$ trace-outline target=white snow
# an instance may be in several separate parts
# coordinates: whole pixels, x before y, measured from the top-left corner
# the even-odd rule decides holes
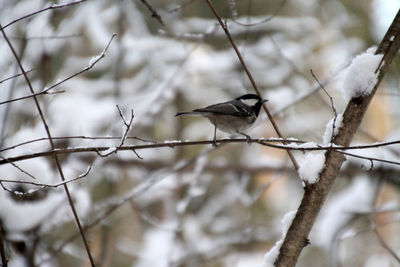
[[[107,156],[117,151],[117,147],[113,146],[115,147],[110,147],[106,150],[99,152],[99,154],[103,156]]]
[[[47,197],[45,199],[34,202],[17,202],[10,198],[7,192],[0,190],[0,201],[1,205],[0,212],[0,216],[2,219],[4,228],[8,231],[15,232],[32,230],[35,227],[45,222],[45,220],[49,218],[49,216],[53,215],[60,205],[65,202],[65,194],[52,193]]]
[[[281,239],[275,243],[274,247],[273,247],[266,253],[264,257],[264,261],[262,267],[273,267],[276,259],[279,254],[280,247],[282,246],[284,239],[289,228],[296,214],[297,210],[292,210],[294,211],[287,212],[282,220],[282,232]]]
[[[360,96],[367,95],[371,93],[377,81],[378,72],[376,72],[383,55],[377,55],[373,54],[372,49],[368,49],[366,52],[355,57],[352,61],[351,65],[347,68],[342,89],[344,97],[347,99],[355,98]]]
[[[333,128],[333,124],[335,121],[334,131],[333,135],[334,134],[335,136],[342,125],[343,115],[342,113],[337,115],[336,120],[335,117],[330,120],[326,126],[326,128],[325,132],[323,136],[323,144],[326,145],[330,144],[332,137]]]
[[[298,172],[300,176],[301,179],[311,184],[312,184],[318,181],[319,177],[319,175],[324,166],[325,160],[325,152],[323,151],[320,151],[316,152],[310,152],[306,153],[304,157],[299,160],[299,168]]]

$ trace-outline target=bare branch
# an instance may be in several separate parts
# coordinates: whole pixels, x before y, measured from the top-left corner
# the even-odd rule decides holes
[[[317,78],[312,69],[310,69],[312,76],[318,84],[319,86],[325,93],[328,97],[330,101],[331,107],[333,111],[334,115],[333,124],[332,122],[332,127],[331,142],[330,142],[333,147],[333,142],[335,134],[335,130],[337,117],[338,115],[336,109],[334,105],[333,99],[331,96],[320,82]]]
[[[81,70],[61,80],[37,93],[33,93],[29,95],[22,97],[17,98],[8,100],[6,101],[0,102],[0,105],[21,100],[46,94],[51,94],[62,93],[66,90],[62,90],[54,92],[49,92],[50,90],[71,79],[81,74],[90,70],[103,58],[104,58],[108,49],[111,44],[112,41],[116,36],[115,32],[110,39],[106,46],[101,53],[101,54],[96,57],[95,56],[95,60],[92,60],[88,66]]]
[[[19,73],[17,74],[16,74],[2,80],[0,80],[0,84],[11,79],[18,77],[23,75],[23,73]],[[29,69],[31,70],[27,70],[26,73],[29,73],[33,71],[33,69]],[[3,102],[0,102],[1,105]]]
[[[141,0],[141,1],[148,9],[151,13],[151,17],[155,18],[162,26],[166,26],[165,25],[161,17],[153,7],[145,0]]]
[[[67,7],[72,6],[83,3],[84,2],[88,0],[77,0],[72,2],[63,4],[53,4],[48,7],[45,8],[28,14],[21,17],[10,22],[4,26],[2,27],[0,24],[0,30],[4,30],[5,29],[11,25],[17,22],[25,19],[38,14],[46,11],[51,10],[59,9]]]
[[[39,93],[45,93],[57,86],[91,69],[103,58],[104,58],[108,49],[111,44],[112,41],[117,35],[115,32],[110,39],[106,46],[100,54],[92,59],[88,66],[80,71],[73,74],[54,84],[49,87],[46,88]]]
[[[30,192],[17,192],[10,190],[6,190],[8,191],[19,196],[23,196],[32,194],[40,190],[47,188],[56,188],[60,186],[62,186],[81,179],[87,176],[89,173],[92,167],[90,164],[88,168],[85,172],[74,178],[60,182],[56,184],[50,184],[40,183],[25,181],[12,180],[4,179],[0,179],[0,183],[5,183],[24,184],[31,185],[40,187],[39,189],[28,191]]]
[[[20,171],[21,172],[25,174],[35,180],[36,178],[32,175],[29,173],[25,171],[14,163],[12,162],[7,162],[10,164]],[[7,159],[0,155],[0,159],[1,158],[6,161],[7,161]]]

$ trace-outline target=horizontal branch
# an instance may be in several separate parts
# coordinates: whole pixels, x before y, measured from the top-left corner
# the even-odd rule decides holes
[[[398,144],[400,144],[400,140],[381,143],[376,143],[368,145],[348,146],[321,146],[317,144],[313,146],[305,146],[303,147],[298,143],[303,144],[307,142],[287,139],[267,139],[263,138],[259,139],[252,139],[248,140],[244,138],[239,138],[237,139],[220,139],[216,142],[220,144],[235,143],[254,143],[273,148],[286,150],[303,151],[318,151],[322,150],[337,151],[350,156],[362,158],[369,160],[380,161],[388,163],[400,165],[400,162],[382,160],[374,158],[364,157],[348,153],[341,152],[344,150],[351,150],[376,148]],[[155,143],[139,145],[115,146],[86,147],[66,148],[57,149],[29,154],[13,157],[6,158],[0,161],[0,165],[34,158],[51,156],[63,154],[80,153],[89,153],[93,152],[97,153],[108,150],[112,147],[114,152],[123,151],[133,151],[146,149],[163,148],[172,148],[184,146],[205,145],[213,144],[214,140],[206,140],[204,141],[166,141],[162,143]],[[288,143],[290,142],[293,144],[275,144],[278,143]]]

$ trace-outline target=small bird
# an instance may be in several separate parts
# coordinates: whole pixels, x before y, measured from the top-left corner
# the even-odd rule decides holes
[[[251,137],[243,132],[253,125],[257,118],[261,107],[263,103],[269,101],[261,98],[255,94],[245,94],[230,101],[219,103],[202,108],[196,109],[189,112],[179,112],[174,116],[187,115],[200,115],[208,119],[215,126],[214,131],[213,146],[217,146],[216,141],[216,132],[217,128],[222,131],[232,134],[240,134],[246,137],[248,143],[251,139]]]

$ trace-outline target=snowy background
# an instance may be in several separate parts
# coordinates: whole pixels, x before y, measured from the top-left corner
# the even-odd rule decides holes
[[[205,118],[173,117],[177,111],[185,111],[223,101],[254,91],[226,37],[204,0],[147,0],[162,18],[163,25],[140,0],[88,0],[76,5],[45,11],[7,26],[5,32],[21,59],[36,93],[92,65],[116,33],[103,57],[89,70],[57,86],[38,98],[57,148],[97,146],[118,146],[125,129],[116,105],[120,107],[127,120],[132,109],[135,117],[125,145],[182,140],[211,140],[214,128]],[[303,193],[302,182],[284,151],[244,143],[222,145],[214,150],[210,145],[138,150],[139,158],[131,151],[121,151],[102,158],[97,153],[72,153],[58,156],[67,181],[83,175],[91,168],[86,176],[68,184],[97,266],[261,266],[267,251],[281,238],[283,216],[298,207]],[[346,70],[353,58],[379,43],[400,6],[397,0],[345,1],[309,1],[293,0],[255,1],[218,0],[213,4],[227,22],[229,29],[261,91],[284,136],[323,144],[325,128],[334,115],[327,95],[320,89],[310,73],[311,68],[332,97],[337,113],[341,114],[349,98],[340,92],[346,79]],[[310,236],[310,242],[301,255],[298,266],[398,266],[399,262],[385,249],[379,237],[400,256],[399,168],[395,165],[348,157]],[[62,186],[41,188],[35,185],[3,182],[0,191],[0,225],[2,229],[2,241],[10,266],[88,266],[88,258]],[[33,98],[10,102],[6,101],[31,94],[23,76],[6,79],[21,72],[9,46],[2,34],[0,44],[0,159],[50,150],[49,140],[36,140],[47,136]],[[353,144],[400,140],[399,101],[399,62],[397,58],[374,99]],[[0,166],[0,179],[55,185],[61,179],[52,157],[40,157]],[[55,2],[34,0],[0,0],[0,24],[4,26],[17,19],[49,6]],[[351,152],[359,155],[400,162],[399,145]],[[262,110],[256,126],[249,134],[253,137],[277,137]],[[307,161],[307,168],[315,168],[320,158],[312,153],[294,152],[298,162]],[[218,132],[217,138],[228,138],[227,134]]]

